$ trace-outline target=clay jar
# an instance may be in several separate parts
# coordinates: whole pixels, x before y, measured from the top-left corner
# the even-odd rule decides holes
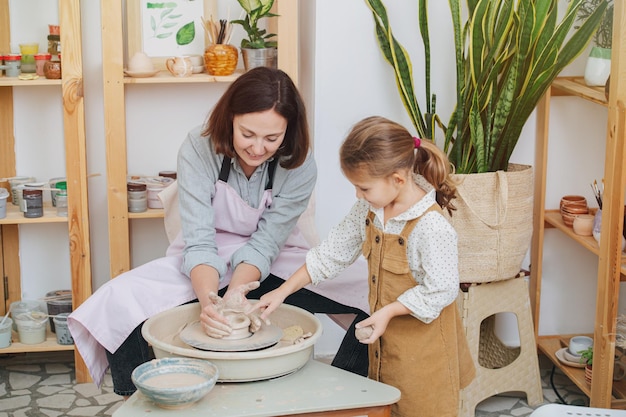
[[[61,61],[55,60],[57,61],[47,61],[44,65],[43,71],[45,78],[50,79],[61,79],[62,77],[61,65]]]
[[[564,224],[569,227],[573,227],[573,223],[576,216],[590,213],[589,211],[586,199],[584,196],[572,195],[567,195],[561,198],[560,205],[560,211]]]
[[[573,228],[574,232],[578,235],[585,236],[592,236],[592,233],[594,221],[594,215],[588,214],[582,214],[576,216],[573,221]]]
[[[212,44],[205,50],[204,57],[205,66],[208,73],[215,76],[227,76],[233,74],[237,66],[238,60],[238,52],[237,48],[229,44]]]

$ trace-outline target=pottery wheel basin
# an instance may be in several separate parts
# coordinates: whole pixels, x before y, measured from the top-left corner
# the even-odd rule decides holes
[[[314,344],[322,334],[322,324],[314,315],[303,309],[289,305],[283,304],[273,312],[270,318],[272,324],[282,329],[296,325],[300,325],[305,333],[309,332],[313,335],[300,343],[294,344],[281,341],[270,347],[260,350],[237,352],[229,352],[200,350],[190,346],[181,340],[180,333],[186,326],[198,320],[200,312],[199,303],[191,303],[168,310],[153,316],[144,323],[142,330],[143,336],[152,347],[157,359],[168,357],[189,357],[209,360],[219,368],[219,382],[239,382],[263,380],[285,375],[293,372],[305,365],[312,356]]]

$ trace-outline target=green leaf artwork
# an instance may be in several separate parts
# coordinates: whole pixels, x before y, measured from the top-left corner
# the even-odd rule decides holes
[[[180,28],[176,34],[176,41],[178,45],[187,45],[191,43],[195,37],[195,25],[193,21],[191,21]]]
[[[154,15],[150,15],[150,27],[152,31],[152,37],[159,39],[166,39],[175,34],[172,29],[180,24],[179,20],[184,14],[174,14],[175,9],[179,6],[177,2],[148,2],[145,9],[162,9],[162,11],[158,16]],[[178,29],[175,33],[176,43],[179,45],[189,45],[195,38],[195,25],[192,20]]]

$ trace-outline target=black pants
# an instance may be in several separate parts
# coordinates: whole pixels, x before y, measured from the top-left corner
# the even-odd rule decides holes
[[[368,367],[368,350],[367,345],[360,343],[355,336],[355,324],[369,317],[366,313],[359,309],[341,304],[306,289],[302,289],[287,297],[285,303],[299,307],[312,313],[335,314],[355,314],[356,316],[346,333],[332,363],[336,367],[367,377]],[[141,323],[127,338],[115,353],[107,352],[115,393],[124,396],[131,396],[136,389],[131,379],[131,373],[138,366],[154,358],[153,354],[141,333]],[[263,295],[279,287],[285,280],[272,275],[262,281],[260,287],[248,293],[247,298],[252,299],[258,299]],[[225,293],[226,287],[219,292],[220,297]]]

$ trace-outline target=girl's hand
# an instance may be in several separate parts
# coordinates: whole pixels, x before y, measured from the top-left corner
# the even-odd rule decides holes
[[[262,296],[258,302],[254,305],[250,311],[250,313],[257,311],[261,311],[260,319],[267,321],[270,314],[278,308],[284,301],[289,294],[283,294],[280,287],[276,289],[269,292]]]
[[[388,312],[384,308],[374,313],[368,318],[356,324],[355,326],[359,333],[363,333],[365,338],[358,340],[362,343],[367,344],[373,344],[385,331],[393,315],[386,313]],[[368,327],[371,328],[371,333],[368,337],[364,334],[369,330]]]

